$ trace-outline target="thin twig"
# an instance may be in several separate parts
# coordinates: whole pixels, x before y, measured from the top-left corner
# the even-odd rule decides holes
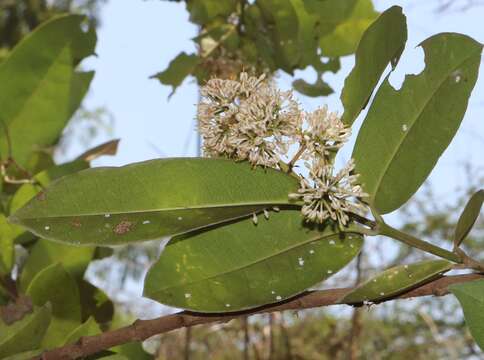
[[[35,358],[37,360],[70,360],[85,357],[116,346],[131,342],[143,341],[155,335],[190,326],[220,322],[227,322],[233,319],[254,314],[268,313],[291,310],[298,310],[340,304],[340,299],[354,288],[338,288],[335,289],[307,292],[286,301],[242,312],[213,314],[201,314],[185,311],[150,320],[137,320],[132,325],[93,336],[83,337],[77,343],[50,350]],[[431,295],[442,296],[448,293],[448,286],[484,278],[484,274],[469,274],[467,275],[445,276],[443,277],[388,300],[427,296]]]

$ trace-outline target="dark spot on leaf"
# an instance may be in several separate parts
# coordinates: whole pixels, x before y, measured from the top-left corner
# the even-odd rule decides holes
[[[132,222],[124,220],[115,226],[114,230],[113,230],[115,234],[120,235],[122,235],[130,231],[133,224]]]
[[[81,223],[79,218],[74,218],[71,223],[72,226],[77,228],[81,227]]]
[[[36,200],[43,201],[46,199],[46,196],[44,192],[42,191],[38,193],[36,197],[38,199]]]

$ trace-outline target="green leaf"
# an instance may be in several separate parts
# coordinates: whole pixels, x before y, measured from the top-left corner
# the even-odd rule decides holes
[[[87,321],[80,325],[69,334],[68,334],[63,343],[63,345],[73,344],[77,342],[81,337],[88,336],[98,335],[101,331],[99,327],[94,318],[89,318]]]
[[[431,281],[439,277],[445,272],[451,270],[452,264],[445,260],[429,260],[415,263],[408,265],[402,265],[390,268],[380,273],[359,285],[352,291],[344,296],[340,301],[342,303],[354,304],[361,303],[368,301],[373,302],[378,302],[405,292],[413,288]]]
[[[459,219],[455,230],[454,239],[454,246],[458,247],[467,236],[470,231],[475,223],[480,213],[484,199],[484,190],[482,189],[472,195],[465,207]]]
[[[219,16],[228,16],[236,11],[237,1],[235,0],[192,0],[187,3],[187,9],[190,14],[190,21],[202,25],[206,24],[214,19]]]
[[[39,308],[35,308],[32,314],[26,316],[21,320],[14,323],[8,326],[0,319],[0,358],[1,358],[27,351],[38,349],[46,330],[48,327],[51,320],[51,313],[50,306],[47,305]]]
[[[481,349],[484,350],[484,280],[478,280],[449,286],[449,290],[457,297],[463,309],[465,320],[474,339]]]
[[[321,37],[332,32],[340,24],[350,17],[359,0],[305,0],[306,7],[309,13],[314,14],[318,16],[318,32]]]
[[[59,137],[62,130],[79,105],[86,92],[94,73],[74,73],[75,66],[83,58],[93,53],[96,40],[95,34],[91,31],[85,34],[80,27],[85,17],[74,15],[68,15],[55,18],[41,25],[18,45],[0,66],[0,119],[8,128],[13,156],[17,163],[25,164],[34,150],[53,144]],[[5,133],[3,129],[0,133],[0,152],[3,160],[9,155]]]
[[[286,210],[279,213],[271,212],[268,221],[260,214],[257,226],[253,222],[252,218],[202,232],[174,239],[166,246],[159,259],[149,271],[145,280],[144,294],[150,298],[170,306],[202,312],[217,312],[238,311],[276,302],[291,297],[324,280],[344,267],[360,250],[362,243],[362,237],[354,233],[335,233],[329,225],[321,231],[304,226],[300,211]]]
[[[317,81],[313,84],[308,84],[305,80],[301,79],[296,79],[298,80],[293,81],[292,85],[294,89],[304,95],[311,97],[327,96],[333,93],[333,89],[325,82],[320,78],[318,77]]]
[[[2,214],[0,214],[0,275],[4,275],[10,273],[15,261],[14,250],[14,240],[18,233],[13,226],[8,223],[6,217]]]
[[[56,165],[35,175],[33,179],[36,182],[23,184],[16,192],[12,198],[9,205],[9,212],[13,213],[19,209],[42,190],[42,188],[48,186],[52,181],[68,174],[70,174],[89,168],[89,163],[83,160],[78,160],[60,165]]]
[[[169,96],[169,98],[174,94],[177,88],[181,85],[185,78],[193,73],[200,60],[196,54],[191,54],[189,55],[182,51],[176,58],[172,60],[168,66],[168,68],[163,71],[152,76],[151,78],[155,78],[159,80],[162,84],[172,86],[172,91]]]
[[[39,272],[55,263],[62,264],[63,268],[75,279],[80,280],[84,277],[84,273],[92,258],[95,251],[95,247],[81,247],[51,242],[44,239],[40,239],[31,247],[29,255],[23,267],[20,279],[20,288],[24,291],[27,289],[31,282]]]
[[[351,72],[345,81],[341,96],[341,100],[345,109],[342,120],[346,125],[351,125],[368,102],[382,74],[389,63],[396,65],[404,48],[407,38],[406,18],[402,13],[402,9],[397,6],[393,6],[380,15],[367,29],[362,36],[355,54],[355,65]]]
[[[223,159],[184,158],[154,160],[118,167],[89,169],[58,180],[16,213],[10,220],[27,228],[39,236],[47,239],[77,244],[113,245],[159,238],[183,233],[194,229],[240,217],[269,207],[289,204],[288,194],[298,188],[297,180],[291,176],[272,169],[253,168],[247,163],[238,163]]]
[[[149,360],[154,358],[144,351],[143,347],[141,342],[132,342],[111,348],[110,350],[115,352],[121,356],[123,356],[128,359],[145,360]]]
[[[85,280],[78,280],[78,284],[80,295],[82,319],[84,320],[93,317],[97,323],[104,326],[112,321],[114,314],[114,304],[103,291]]]
[[[337,26],[331,33],[327,34],[319,39],[319,45],[322,50],[323,55],[331,57],[338,57],[348,55],[354,53],[363,34],[372,22],[377,18],[378,14],[374,9],[373,4],[371,0],[359,0],[356,4],[352,11],[351,15],[344,21]]]
[[[444,33],[433,36],[420,44],[424,48],[426,68],[418,75],[407,75],[401,89],[396,91],[386,79],[380,88],[358,135],[353,155],[356,163],[356,171],[361,175],[360,179],[366,192],[370,194],[370,200],[380,213],[388,213],[398,208],[407,201],[426,179],[439,158],[454,136],[464,115],[470,94],[476,81],[481,57],[482,45],[474,40],[464,35],[452,33]]]
[[[26,294],[31,297],[34,304],[38,306],[45,305],[48,301],[52,306],[52,320],[46,334],[42,341],[42,348],[51,348],[62,345],[65,336],[78,327],[81,323],[81,314],[79,292],[77,285],[73,277],[65,270],[61,264],[57,263],[50,266],[42,270],[34,277],[26,291]]]

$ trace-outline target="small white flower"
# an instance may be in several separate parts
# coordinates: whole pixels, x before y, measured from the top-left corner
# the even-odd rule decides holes
[[[330,219],[343,226],[347,225],[351,214],[365,215],[368,207],[363,203],[362,199],[368,195],[362,191],[361,185],[356,184],[357,179],[357,175],[353,174],[354,163],[351,159],[348,164],[334,176],[333,173],[333,165],[325,165],[320,161],[313,162],[309,169],[310,171],[309,176],[312,181],[312,185],[307,179],[300,180],[300,188],[297,193],[289,195],[291,199],[300,200],[304,202],[302,209],[302,213],[308,222],[324,223],[326,220]]]

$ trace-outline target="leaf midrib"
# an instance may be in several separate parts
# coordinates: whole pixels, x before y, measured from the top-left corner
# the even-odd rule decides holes
[[[287,247],[279,251],[268,256],[263,257],[240,266],[229,270],[194,281],[182,283],[182,284],[174,286],[170,286],[160,290],[159,290],[149,295],[154,295],[162,293],[168,290],[196,284],[203,281],[207,281],[217,277],[225,276],[230,274],[253,266],[268,260],[272,258],[277,257],[281,255],[290,251],[306,245],[309,243],[334,236],[336,236],[340,233],[334,233],[329,235],[316,235],[313,237],[311,237],[304,241]],[[361,238],[361,235],[355,232],[345,232],[349,236],[356,236]]]
[[[31,216],[27,217],[21,216],[16,217],[15,214],[9,218],[13,219],[17,218],[21,220],[38,219],[67,218],[75,216],[78,217],[99,216],[107,214],[113,215],[134,214],[143,214],[152,212],[156,212],[160,213],[173,211],[184,210],[188,211],[193,210],[213,209],[220,208],[230,208],[258,206],[268,206],[300,206],[299,202],[293,202],[276,201],[272,202],[250,202],[244,203],[244,202],[233,204],[235,203],[228,203],[214,204],[202,206],[184,207],[161,208],[157,209],[136,210],[122,211],[110,211],[108,210],[103,212],[82,214],[76,213],[62,215],[44,216]]]
[[[457,65],[451,69],[448,73],[439,84],[427,99],[423,102],[423,106],[419,110],[414,120],[405,133],[405,134],[398,143],[398,145],[392,153],[392,155],[386,163],[385,169],[381,176],[379,177],[374,190],[373,201],[376,201],[376,196],[383,180],[388,172],[391,163],[400,149],[403,142],[409,135],[413,128],[415,124],[421,116],[422,112],[426,109],[431,100],[437,92],[439,92],[445,82],[456,69],[460,67],[464,63],[468,61],[471,57],[475,56],[474,52],[473,52]],[[387,78],[386,83],[391,89],[395,91],[395,95],[399,93],[399,91],[394,90],[390,85]]]

